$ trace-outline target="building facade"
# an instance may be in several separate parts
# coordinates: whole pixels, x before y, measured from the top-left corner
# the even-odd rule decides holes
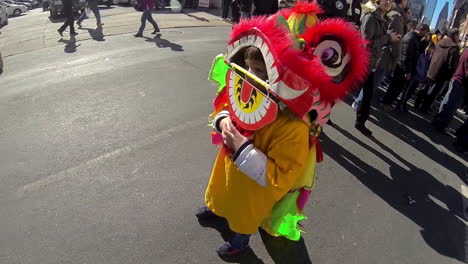
[[[435,9],[437,5],[437,0],[427,0],[427,1],[424,14],[424,18],[423,22],[429,25],[431,24],[433,15],[434,15]]]
[[[436,25],[436,29],[443,31],[448,28],[448,10],[449,4],[450,3],[446,2],[443,7],[439,15]]]

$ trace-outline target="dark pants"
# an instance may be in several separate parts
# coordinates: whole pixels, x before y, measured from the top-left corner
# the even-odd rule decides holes
[[[70,10],[64,10],[64,14],[66,18],[66,19],[65,23],[58,29],[62,32],[65,31],[68,26],[70,27],[70,33],[75,33],[74,24],[74,19],[72,7],[71,6]]]
[[[416,80],[413,78],[408,84],[406,89],[399,104],[399,106],[406,107],[406,105],[408,101],[412,96],[418,87],[420,83]]]
[[[463,104],[465,89],[462,84],[455,80],[451,80],[449,86],[448,90],[440,106],[439,111],[434,117],[432,123],[441,129],[445,129],[449,124],[451,120],[455,114],[458,108]]]
[[[233,2],[232,0],[231,7],[232,11],[231,12],[232,18],[232,22],[234,23],[238,23],[240,20],[241,15],[240,4],[240,0],[234,0]]]
[[[156,32],[159,32],[160,30],[157,23],[156,22],[152,17],[152,10],[148,9],[144,10],[142,15],[141,18],[141,25],[138,32],[139,34],[143,34],[143,32],[145,28],[146,20],[152,24]]]
[[[233,0],[223,0],[222,5],[222,18],[227,18],[229,14],[229,9],[231,5],[232,1]]]
[[[421,111],[425,112],[429,111],[436,98],[439,94],[442,89],[443,89],[445,83],[445,79],[441,81],[431,81],[430,84],[429,89],[427,94],[423,99],[421,107]]]
[[[468,117],[463,124],[457,129],[456,134],[456,144],[461,147],[464,151],[464,152],[468,152]]]
[[[235,233],[233,237],[229,239],[229,242],[234,249],[241,250],[245,249],[249,244],[250,236],[252,235],[250,235]]]
[[[392,80],[391,81],[386,93],[383,98],[382,103],[386,104],[387,105],[392,105],[393,103],[398,97],[402,91],[403,91],[407,84],[407,82],[404,76],[405,73],[403,71],[399,65],[397,65],[394,71]]]
[[[368,76],[368,77],[362,88],[363,94],[362,101],[361,99],[361,104],[357,112],[356,125],[360,125],[358,126],[364,125],[367,120],[368,119],[371,105],[371,100],[373,95],[374,85],[374,72],[371,72]]]

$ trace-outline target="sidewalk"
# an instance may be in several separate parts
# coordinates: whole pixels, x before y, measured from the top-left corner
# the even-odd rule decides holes
[[[44,12],[40,9],[35,9],[20,17],[9,19],[9,25],[1,29],[0,42],[0,50],[3,57],[7,57],[38,49],[64,44],[58,41],[62,38],[56,32],[63,22],[65,18],[49,19],[49,12]],[[158,22],[163,34],[165,30],[173,28],[190,27],[201,27],[230,26],[230,24],[224,21],[212,12],[208,11],[208,13],[200,10],[187,9],[182,13],[174,13],[170,10],[154,11],[153,14],[154,19]],[[113,6],[109,9],[103,8],[100,9],[102,20],[104,24],[103,30],[104,38],[115,35],[128,34],[136,33],[140,25],[141,12],[137,12],[134,8],[130,7]],[[92,39],[90,34],[86,30],[91,31],[95,29],[95,20],[92,15],[89,20],[85,20],[82,24],[84,30],[78,30],[79,35],[76,36],[76,42]],[[152,27],[147,22],[145,34],[151,36]],[[63,40],[67,40],[70,38],[66,30]]]

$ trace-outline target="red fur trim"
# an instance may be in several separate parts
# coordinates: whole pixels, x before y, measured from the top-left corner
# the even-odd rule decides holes
[[[311,13],[315,14],[319,14],[323,13],[323,12],[319,6],[314,2],[301,1],[297,1],[297,2],[293,8],[290,10],[294,13],[301,14],[311,14]]]
[[[369,51],[365,48],[366,42],[361,36],[360,32],[355,29],[354,26],[341,19],[327,19],[315,25],[309,29],[301,36],[307,43],[309,50],[305,56],[306,60],[299,60],[299,63],[289,65],[292,69],[312,84],[312,89],[320,88],[321,99],[327,102],[333,102],[345,96],[346,92],[350,89],[355,88],[363,82],[367,75],[368,71]],[[326,35],[330,35],[338,38],[342,41],[347,53],[351,55],[349,72],[342,83],[338,84],[333,83],[331,77],[325,73],[318,57],[313,55],[314,48],[319,42],[321,38]]]
[[[293,48],[294,44],[288,29],[282,26],[277,23],[277,16],[272,16],[268,17],[262,16],[261,16],[246,20],[241,20],[241,22],[234,27],[228,44],[231,44],[245,35],[254,33],[255,34],[264,36],[270,52],[273,54],[275,61],[274,65],[278,67],[278,71],[281,71],[283,62],[280,58],[281,55],[288,50]],[[280,76],[281,72],[279,72]]]

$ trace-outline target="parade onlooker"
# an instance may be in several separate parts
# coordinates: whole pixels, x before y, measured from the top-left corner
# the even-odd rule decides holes
[[[384,109],[390,110],[394,101],[397,99],[400,94],[410,82],[410,81],[416,72],[417,60],[414,59],[419,57],[419,47],[421,43],[421,39],[425,37],[430,30],[428,24],[420,24],[416,30],[407,33],[402,40],[402,46],[400,58],[393,73],[393,77],[385,95],[382,101],[384,105]],[[401,104],[400,110],[405,111],[405,104]],[[417,83],[413,81],[412,86],[417,85]],[[414,91],[415,87],[409,88]]]
[[[465,50],[462,55],[459,63],[455,73],[451,79],[448,91],[445,96],[440,106],[439,111],[434,117],[432,123],[435,128],[439,131],[444,132],[459,107],[461,107],[464,101],[465,95],[468,89],[468,51]]]
[[[240,4],[241,18],[250,18],[252,13],[252,8],[253,0],[239,0]]]
[[[143,33],[145,26],[146,20],[152,24],[155,30],[151,33],[154,34],[160,34],[160,30],[158,25],[152,16],[152,8],[153,10],[155,6],[153,0],[142,0],[142,5],[143,13],[141,17],[141,25],[137,34],[133,35],[136,37],[143,37]]]
[[[98,5],[98,0],[88,0],[87,3],[87,5],[89,8],[94,14],[96,18],[97,26],[100,27],[104,24],[102,22],[101,24],[101,19],[99,10]],[[77,22],[77,24],[79,27],[80,28],[82,27],[81,24],[83,20],[87,18],[87,13],[85,8],[85,11],[82,13]]]
[[[406,104],[418,87],[418,86],[422,84],[423,88],[421,92],[427,88],[427,73],[435,46],[433,42],[430,42],[423,53],[420,54],[416,67],[416,71],[414,75],[409,83],[407,88],[398,107],[402,111],[406,111]],[[415,106],[416,104],[419,102],[415,102]]]
[[[229,9],[232,3],[232,0],[223,0],[222,3],[222,17],[223,19],[227,19],[229,14]]]
[[[445,82],[449,80],[453,75],[457,66],[459,58],[459,48],[458,46],[459,30],[455,28],[450,30],[448,36],[443,39],[436,45],[431,61],[428,72],[428,78],[429,88],[426,94],[421,94],[422,98],[418,100],[422,102],[421,109],[422,112],[427,113],[439,93],[444,86]]]
[[[355,127],[357,129],[365,135],[372,135],[371,131],[364,126],[369,116],[370,106],[374,88],[375,69],[380,58],[383,46],[395,41],[399,41],[400,36],[394,32],[388,32],[384,15],[390,11],[392,7],[391,0],[377,0],[377,8],[374,12],[366,14],[363,18],[361,26],[361,31],[363,35],[369,42],[369,46],[371,53],[370,65],[371,71],[363,87],[363,96],[361,105],[357,111],[357,117]]]
[[[353,23],[358,26],[360,26],[361,10],[361,0],[317,0],[317,2],[321,7],[324,12],[322,16],[326,18],[335,17],[339,17],[343,18],[349,22]]]
[[[62,0],[63,8],[63,12],[66,18],[66,20],[62,26],[57,30],[60,35],[63,36],[63,33],[68,26],[70,29],[70,35],[75,35],[79,34],[75,31],[74,24],[73,7],[74,5],[72,0]]]
[[[436,44],[441,40],[442,40],[443,36],[441,32],[438,29],[437,31],[436,29],[435,34],[432,35],[432,41],[435,45]]]
[[[401,47],[401,37],[406,34],[407,30],[406,21],[402,14],[404,8],[407,8],[408,0],[394,0],[393,9],[384,16],[385,20],[385,25],[387,25],[387,31],[395,34],[400,38],[396,40],[388,43],[382,47],[380,59],[378,61],[374,73],[374,89],[378,88],[386,76],[388,77],[394,70],[399,58]],[[353,108],[357,111],[361,104],[363,96],[363,90],[362,90],[352,105]]]
[[[278,10],[278,0],[253,0],[254,2],[254,8],[255,6],[253,13],[254,16],[264,15],[268,15],[275,14]]]

